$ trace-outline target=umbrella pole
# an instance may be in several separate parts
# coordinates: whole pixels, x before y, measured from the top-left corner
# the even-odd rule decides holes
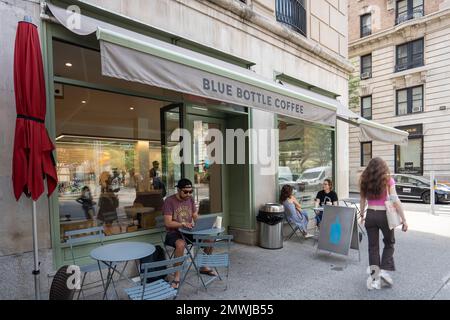
[[[33,201],[32,214],[33,239],[34,259],[34,269],[32,273],[34,275],[35,293],[35,298],[36,300],[40,300],[40,272],[39,268],[38,249],[37,223],[36,214],[36,201]]]

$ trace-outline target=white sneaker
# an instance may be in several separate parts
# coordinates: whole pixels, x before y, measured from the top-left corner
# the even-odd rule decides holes
[[[374,281],[370,275],[367,280],[367,289],[370,290],[376,289],[377,290],[381,289],[381,283],[380,279],[375,280]]]
[[[392,278],[387,271],[382,269],[380,273],[380,277],[383,282],[383,285],[389,286],[389,287],[393,286],[393,280]]]

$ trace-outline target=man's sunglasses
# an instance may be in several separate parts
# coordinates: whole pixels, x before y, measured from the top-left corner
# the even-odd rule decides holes
[[[180,190],[185,194],[192,194],[193,192],[193,190]]]

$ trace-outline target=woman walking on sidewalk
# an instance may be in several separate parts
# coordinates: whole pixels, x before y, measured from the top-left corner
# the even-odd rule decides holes
[[[395,271],[394,258],[394,243],[395,245],[394,229],[390,229],[387,221],[385,201],[390,198],[401,217],[402,221],[402,231],[406,232],[408,227],[401,203],[396,192],[394,179],[390,177],[389,169],[385,161],[378,157],[372,159],[360,177],[360,194],[361,224],[365,226],[368,235],[369,249],[369,278],[367,284],[369,290],[374,289],[380,289],[382,285],[393,286],[393,281],[388,271]],[[379,240],[379,233],[380,229],[383,235],[384,247],[380,263]],[[365,215],[366,202],[367,200],[367,214]]]

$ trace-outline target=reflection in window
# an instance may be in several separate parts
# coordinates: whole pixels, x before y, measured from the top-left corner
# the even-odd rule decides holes
[[[362,142],[361,145],[361,166],[365,167],[365,165],[366,167],[372,158],[372,142]]]
[[[195,201],[200,214],[219,213],[222,211],[222,190],[221,165],[216,163],[212,163],[212,159],[208,159],[208,145],[214,142],[214,137],[211,141],[208,137],[208,131],[212,129],[221,130],[220,125],[199,120],[193,121],[194,127],[193,135],[194,141],[193,158],[194,156],[194,187],[195,191],[194,196]],[[211,156],[214,157],[219,156],[215,154],[216,150],[214,150]]]
[[[145,229],[154,228],[156,224],[155,217],[160,215],[164,197],[168,187],[164,184],[160,137],[160,110],[166,103],[160,101],[64,85],[62,89],[63,96],[55,99],[56,128],[57,132],[56,150],[59,184],[58,188],[61,240],[65,241],[63,234],[67,231],[103,225],[107,235],[112,235]]]
[[[361,97],[361,116],[365,118],[366,119],[371,120],[372,118],[372,96],[369,96],[365,97]]]
[[[279,190],[285,184],[291,184],[296,191],[296,197],[305,207],[309,207],[313,206],[314,200],[318,191],[322,190],[322,184],[324,179],[328,178],[333,179],[333,132],[327,128],[322,126],[311,126],[304,122],[282,117],[279,117],[278,125],[279,131],[279,161],[278,178]]]
[[[416,87],[402,89],[397,91],[397,115],[403,115],[412,113],[423,112],[423,86],[418,86]]]

